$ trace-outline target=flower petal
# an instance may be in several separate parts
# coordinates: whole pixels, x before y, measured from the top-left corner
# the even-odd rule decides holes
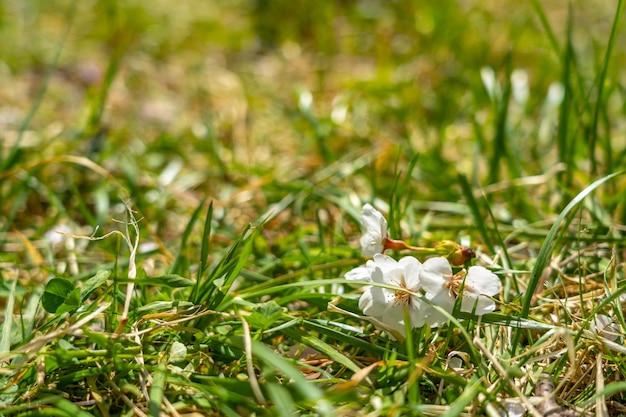
[[[378,287],[369,287],[361,296],[359,300],[359,307],[365,315],[374,316],[379,316],[385,313],[389,306],[386,299],[386,295],[383,289]]]
[[[474,289],[481,294],[493,296],[499,293],[501,288],[501,282],[497,276],[487,269],[481,266],[471,266],[465,279],[465,285]]]
[[[402,258],[398,262],[398,267],[404,271],[405,281],[407,288],[414,292],[420,290],[420,275],[422,268],[422,264],[418,260],[411,256],[407,256]]]
[[[419,278],[421,287],[429,294],[433,296],[445,289],[445,284],[448,283],[452,275],[452,269],[447,259],[442,257],[437,257],[426,260],[422,265],[422,270]]]
[[[364,204],[360,218],[361,224],[365,232],[360,240],[361,251],[363,256],[372,256],[383,251],[384,247],[384,240],[387,236],[387,222],[383,215],[375,209],[370,204]]]
[[[460,310],[469,313],[473,312],[479,316],[495,311],[496,305],[494,301],[484,296],[471,293],[472,292],[464,291],[462,298],[461,306]]]
[[[412,306],[409,311],[411,319],[412,327],[419,328],[417,327],[422,327],[425,323],[426,314],[428,310],[428,306],[422,301],[416,297],[412,297]]]
[[[365,266],[361,266],[353,269],[347,272],[344,276],[348,280],[371,281],[371,270]]]
[[[454,308],[455,298],[446,290],[440,292],[430,299],[433,304],[441,308],[451,314]],[[429,305],[430,308],[425,311],[425,323],[432,327],[438,327],[448,322],[448,318],[438,310]]]
[[[381,317],[381,321],[385,324],[399,330],[405,335],[404,328],[404,308],[400,306],[394,306],[393,308],[389,308]]]
[[[382,253],[383,249],[383,239],[380,234],[375,234],[368,232],[361,237],[360,242],[362,256],[366,257],[370,257],[378,253]]]
[[[381,269],[384,275],[389,272],[398,268],[398,263],[395,259],[383,254],[380,253],[373,255],[373,265]]]
[[[362,209],[362,212],[360,218],[362,224],[364,228],[368,231],[373,230],[371,231],[381,232],[381,236],[386,236],[387,228],[387,224],[386,220],[382,214],[369,204],[365,204]]]

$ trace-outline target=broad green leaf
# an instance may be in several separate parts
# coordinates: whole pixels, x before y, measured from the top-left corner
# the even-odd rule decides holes
[[[74,288],[68,295],[65,300],[63,304],[57,308],[56,313],[58,315],[76,310],[81,304],[80,294],[81,292],[80,288]]]
[[[63,304],[68,296],[75,288],[74,283],[66,279],[60,278],[53,278],[46,285],[42,298],[42,304],[45,310],[50,313],[56,313],[57,309]]]

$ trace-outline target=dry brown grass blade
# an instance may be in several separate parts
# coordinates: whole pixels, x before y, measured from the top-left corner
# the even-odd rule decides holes
[[[603,392],[605,385],[604,381],[603,364],[602,355],[598,354],[596,358],[596,392]],[[604,395],[601,395],[596,398],[596,417],[607,417],[609,416],[607,407],[606,403],[606,399]]]

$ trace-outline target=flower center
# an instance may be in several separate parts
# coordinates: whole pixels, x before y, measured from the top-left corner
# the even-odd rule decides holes
[[[412,295],[407,291],[410,291],[406,283],[405,279],[404,274],[402,274],[399,285],[399,289],[394,291],[394,305],[400,305],[410,307],[412,300]]]
[[[459,295],[463,281],[467,273],[465,269],[463,269],[456,274],[452,276],[448,282],[445,285],[449,290],[452,293],[457,297]]]

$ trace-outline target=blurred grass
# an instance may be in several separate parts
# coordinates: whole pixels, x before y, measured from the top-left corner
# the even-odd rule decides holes
[[[5,314],[1,341],[0,412],[111,415],[149,413],[223,415],[413,413],[459,415],[479,395],[481,413],[504,397],[516,397],[512,376],[499,375],[470,343],[475,336],[501,353],[500,360],[524,374],[515,381],[527,395],[543,370],[564,378],[558,395],[580,406],[594,394],[576,385],[574,375],[594,386],[590,373],[578,375],[568,356],[555,357],[571,335],[550,329],[568,325],[581,362],[595,368],[597,352],[602,351],[613,415],[625,414],[623,390],[610,383],[626,376],[619,354],[583,331],[596,313],[613,311],[625,331],[621,305],[626,198],[623,175],[606,182],[573,209],[571,200],[595,181],[624,169],[626,156],[624,81],[621,71],[626,55],[620,21],[624,2],[465,2],[446,0],[435,3],[367,0],[306,2],[234,0],[212,2],[8,0],[0,4],[0,209],[0,294]],[[361,203],[369,201],[388,214],[392,233],[425,246],[446,238],[466,242],[480,254],[476,262],[492,267],[503,278],[501,316],[463,321],[444,330],[423,329],[411,335],[415,347],[391,341],[358,317],[358,292],[336,279],[361,262],[356,246]],[[115,332],[128,281],[129,253],[115,237],[94,242],[52,233],[55,229],[82,236],[101,235],[119,227],[111,219],[124,219],[126,197],[130,197],[140,219],[139,286],[131,303],[134,313],[121,334]],[[45,283],[58,276],[81,288],[101,270],[112,272],[82,307],[62,316],[37,308]],[[452,373],[449,360],[459,351],[468,374]],[[572,209],[560,230],[551,226],[565,209]],[[174,341],[185,347],[183,359],[172,360]],[[532,352],[543,352],[546,361],[533,361]],[[346,314],[326,311],[331,301]],[[198,280],[191,288],[176,276]]]

